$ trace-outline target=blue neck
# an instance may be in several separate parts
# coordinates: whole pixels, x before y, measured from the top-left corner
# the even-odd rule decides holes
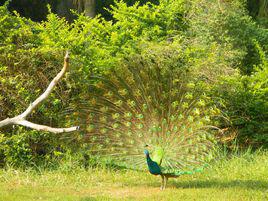
[[[156,175],[157,175],[161,174],[161,170],[158,164],[151,159],[149,153],[146,153],[146,159],[148,168],[150,173]]]
[[[153,162],[149,154],[146,154],[146,160],[148,165],[148,161],[149,163],[152,162]]]

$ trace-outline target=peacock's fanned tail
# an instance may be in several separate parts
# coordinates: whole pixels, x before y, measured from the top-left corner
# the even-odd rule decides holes
[[[142,65],[130,66],[126,67],[124,66],[110,71],[106,75],[99,77],[91,77],[92,84],[88,91],[88,97],[84,98],[78,109],[80,118],[85,126],[86,133],[85,139],[89,146],[92,153],[105,157],[113,158],[119,164],[130,168],[139,169],[144,169],[146,165],[143,153],[144,146],[148,144],[148,149],[152,154],[157,149],[161,149],[163,154],[161,161],[161,165],[168,172],[177,172],[183,174],[190,172],[203,165],[211,156],[214,145],[214,139],[208,128],[211,113],[215,113],[215,109],[207,105],[208,99],[201,89],[202,82],[198,80],[190,80],[185,71],[181,71],[173,69],[163,69],[156,65],[149,67],[145,67]]]

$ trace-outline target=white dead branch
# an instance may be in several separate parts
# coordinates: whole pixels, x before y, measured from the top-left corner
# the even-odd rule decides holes
[[[44,125],[36,124],[26,120],[27,116],[32,113],[34,109],[36,109],[38,105],[48,98],[48,97],[56,85],[64,75],[68,69],[69,67],[69,54],[67,51],[66,54],[64,58],[64,65],[62,69],[57,75],[51,82],[43,94],[42,94],[32,103],[29,106],[24,112],[19,115],[12,118],[7,118],[4,120],[0,121],[0,128],[9,125],[20,125],[34,129],[40,131],[46,131],[54,133],[58,133],[69,132],[75,131],[79,129],[79,126],[72,127],[66,128],[55,128]]]

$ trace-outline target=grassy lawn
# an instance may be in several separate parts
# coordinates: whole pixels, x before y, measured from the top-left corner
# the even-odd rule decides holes
[[[268,200],[268,152],[260,152],[256,154],[246,154],[228,159],[223,159],[219,160],[204,172],[189,176],[184,176],[174,179],[170,179],[166,190],[162,191],[160,189],[161,179],[148,173],[131,171],[112,171],[100,169],[91,169],[87,171],[81,169],[69,170],[45,171],[25,171],[10,169],[4,170],[0,170],[0,201],[28,201],[43,200],[54,201],[58,200],[62,201],[69,200],[89,201],[94,200],[202,200],[206,201],[211,200],[239,201],[254,200]]]

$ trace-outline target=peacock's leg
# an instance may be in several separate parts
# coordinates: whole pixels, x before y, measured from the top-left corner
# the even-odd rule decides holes
[[[161,176],[162,180],[161,182],[161,186],[160,189],[163,190],[164,188],[164,182],[165,178],[162,174]]]
[[[168,177],[166,176],[164,176],[164,185],[163,189],[167,188],[166,187],[167,181],[168,181]]]

